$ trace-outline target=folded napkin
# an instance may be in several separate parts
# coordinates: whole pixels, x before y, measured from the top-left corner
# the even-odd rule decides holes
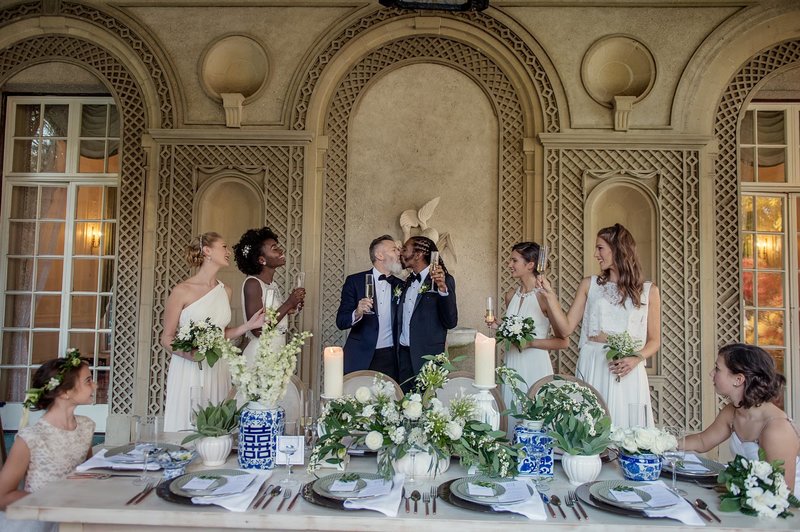
[[[252,483],[243,492],[228,495],[193,497],[192,503],[202,505],[217,505],[234,512],[245,512],[249,507],[255,498],[263,484],[270,478],[272,471],[268,470],[265,471],[260,470],[256,471],[246,471],[255,477]]]
[[[705,523],[690,504],[684,498],[675,496],[662,481],[648,482],[649,486],[640,486],[639,489],[650,494],[655,498],[670,496],[678,501],[676,505],[663,508],[643,511],[650,517],[666,517],[680,521],[685,524],[696,526],[705,526]]]
[[[533,494],[530,498],[520,502],[511,504],[495,504],[490,506],[494,511],[501,512],[508,512],[517,513],[523,515],[529,519],[543,521],[547,519],[544,504],[534,484],[530,484],[533,490]]]
[[[405,478],[404,474],[395,474],[391,492],[387,495],[365,499],[346,499],[344,502],[344,507],[350,509],[363,509],[376,511],[390,517],[397,517],[402,498],[402,490]]]
[[[107,450],[103,449],[86,461],[76,467],[76,471],[83,472],[95,468],[100,468],[118,470],[136,470],[141,471],[143,468],[142,464],[132,464],[120,463],[104,458]],[[149,471],[155,471],[160,469],[160,465],[153,460],[152,462],[148,462],[147,469]]]

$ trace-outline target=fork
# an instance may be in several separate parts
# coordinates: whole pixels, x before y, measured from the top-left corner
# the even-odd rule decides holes
[[[154,488],[155,482],[152,480],[148,480],[143,489],[128,500],[125,504],[126,505],[134,504],[138,502],[139,498],[144,496],[153,486]]]
[[[430,495],[428,492],[424,492],[422,496],[422,500],[425,505],[425,515],[430,515],[429,512]]]
[[[588,520],[588,515],[578,499],[577,494],[575,490],[569,490],[568,496],[575,504],[578,509],[582,515],[584,520]]]
[[[568,495],[565,499],[565,505],[572,509],[578,520],[581,520],[581,516],[578,511],[574,504],[574,501],[571,496]]]
[[[292,494],[292,490],[288,488],[284,490],[282,500],[278,507],[276,511],[280,511],[286,501],[290,498]]]
[[[437,509],[436,501],[438,497],[438,495],[437,490],[435,486],[431,486],[430,493],[430,495],[432,503],[432,511],[435,516]]]

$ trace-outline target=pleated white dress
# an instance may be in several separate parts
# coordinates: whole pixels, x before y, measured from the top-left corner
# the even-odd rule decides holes
[[[164,432],[174,432],[191,428],[190,388],[202,386],[205,400],[216,404],[225,399],[231,388],[230,374],[227,362],[220,360],[211,368],[204,362],[201,370],[197,363],[176,355],[172,355],[168,372],[164,420]],[[218,285],[203,296],[182,310],[179,320],[179,327],[185,325],[191,320],[197,322],[210,318],[212,323],[224,329],[231,322],[231,313],[230,302],[223,283],[218,281]]]

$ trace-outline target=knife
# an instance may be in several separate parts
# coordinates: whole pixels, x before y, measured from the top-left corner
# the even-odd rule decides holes
[[[576,505],[578,509],[579,509],[585,520],[588,520],[588,516],[585,510],[581,504],[580,500],[576,497],[575,500]]]
[[[540,492],[540,496],[545,505],[549,511],[549,512],[553,518],[556,518],[556,514],[554,510],[550,504],[549,499],[545,494],[541,493]]]
[[[291,510],[295,504],[302,490],[302,487],[295,495],[287,508],[287,512]]]
[[[251,506],[251,508],[258,508],[259,505],[270,491],[272,490],[273,486],[272,484],[266,485],[266,481],[265,483],[266,487],[262,486],[261,490],[254,499],[255,501]]]
[[[705,520],[705,521],[710,522],[712,521],[711,517],[707,515],[703,512],[693,503],[687,498],[684,497],[684,499],[695,511],[699,516]]]

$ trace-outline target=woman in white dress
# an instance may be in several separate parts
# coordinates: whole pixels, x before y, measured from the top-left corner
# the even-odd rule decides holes
[[[279,322],[278,327],[279,334],[273,339],[273,348],[278,349],[285,345],[288,326],[288,315],[293,314],[301,309],[305,298],[305,288],[295,287],[285,301],[275,276],[277,268],[284,266],[286,261],[284,251],[279,244],[277,235],[267,227],[259,229],[251,229],[244,233],[239,241],[234,247],[234,256],[238,269],[247,276],[242,286],[242,307],[247,318],[255,315],[266,307],[277,309]],[[248,343],[243,353],[249,364],[253,363],[258,345],[257,340],[261,333],[261,327],[246,331]]]
[[[164,431],[173,432],[191,428],[191,416],[190,389],[201,386],[204,400],[216,404],[226,399],[231,389],[231,384],[228,366],[224,360],[220,360],[211,368],[205,362],[201,369],[194,360],[192,352],[172,352],[171,344],[179,328],[191,321],[198,322],[210,318],[213,324],[224,329],[226,338],[235,338],[254,328],[260,328],[263,323],[263,310],[252,315],[245,324],[232,328],[227,327],[231,319],[230,296],[232,291],[215,277],[219,269],[229,265],[230,252],[226,243],[218,233],[207,232],[194,239],[187,249],[186,259],[191,267],[197,268],[196,274],[175,286],[167,299],[161,339],[162,346],[172,353],[168,374],[164,418]]]
[[[550,321],[557,335],[569,336],[581,321],[580,354],[575,375],[599,391],[607,405],[614,425],[620,427],[629,427],[629,406],[633,404],[646,405],[648,425],[653,426],[653,421],[649,385],[644,362],[658,351],[661,339],[660,322],[660,296],[657,286],[644,281],[633,235],[619,223],[598,231],[594,257],[599,263],[601,274],[583,279],[568,313],[564,313],[547,280],[542,280],[551,310]],[[607,361],[605,347],[608,335],[626,332],[641,346],[636,355],[612,361]]]
[[[730,400],[717,416],[714,422],[703,432],[686,437],[685,450],[705,453],[730,438],[730,448],[733,455],[740,455],[750,460],[758,460],[758,450],[763,447],[768,461],[783,460],[786,482],[796,496],[800,496],[800,432],[786,413],[770,402],[779,390],[773,358],[761,348],[745,344],[731,344],[720,349],[715,365],[710,374],[716,392]]]
[[[539,244],[532,242],[522,242],[514,245],[507,265],[512,277],[518,281],[518,287],[509,289],[505,295],[506,315],[515,315],[532,318],[534,322],[535,338],[520,348],[513,346],[504,353],[504,365],[517,371],[529,386],[541,378],[553,374],[553,369],[548,350],[568,348],[569,342],[567,338],[555,337],[550,336],[549,304],[543,293],[536,289],[540,286],[536,274],[540,248]],[[511,387],[503,385],[503,398],[506,405],[510,406],[513,396]],[[486,325],[496,328],[499,324],[496,320]],[[512,432],[514,427],[508,427]]]

